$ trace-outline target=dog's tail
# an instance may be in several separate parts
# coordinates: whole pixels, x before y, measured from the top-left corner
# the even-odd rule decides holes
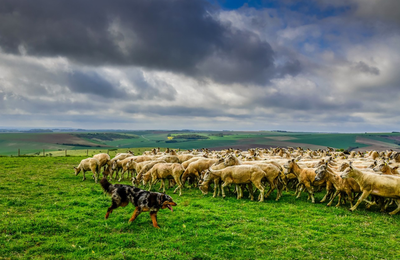
[[[109,195],[111,195],[113,190],[115,189],[114,185],[111,184],[107,179],[108,178],[102,178],[100,182],[101,185],[104,191]]]

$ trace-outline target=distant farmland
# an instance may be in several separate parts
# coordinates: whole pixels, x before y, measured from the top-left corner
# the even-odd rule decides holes
[[[338,149],[367,150],[382,150],[391,149],[400,151],[400,133],[358,133],[350,134],[287,132],[252,131],[254,132],[218,131],[127,131],[105,132],[99,131],[87,132],[56,133],[0,133],[0,155],[17,155],[19,148],[21,155],[27,154],[42,153],[43,149],[47,152],[58,152],[66,150],[110,150],[130,148],[137,148],[166,147],[183,150],[199,148],[220,149],[228,148],[245,149],[259,147],[263,148],[272,147],[299,147],[317,149],[324,149],[328,146]]]

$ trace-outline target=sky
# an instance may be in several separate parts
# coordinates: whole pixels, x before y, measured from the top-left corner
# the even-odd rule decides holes
[[[227,0],[57,0],[1,0],[0,5],[0,128],[66,128],[139,130],[143,129],[252,130],[272,130],[330,132],[383,132],[400,131],[400,0],[318,0],[301,1],[293,0],[249,1]]]

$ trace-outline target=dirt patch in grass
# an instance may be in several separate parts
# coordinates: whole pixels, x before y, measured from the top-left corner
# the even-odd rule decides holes
[[[358,136],[356,139],[356,142],[369,145],[369,146],[361,148],[354,149],[354,151],[360,151],[371,150],[382,151],[389,150],[391,149],[396,151],[400,151],[400,149],[395,147],[397,146],[396,145],[379,141],[361,137]]]
[[[232,148],[234,149],[247,150],[251,148],[267,148],[276,147],[278,146],[271,145],[253,144],[236,144],[238,145],[223,146],[209,147],[210,149],[215,150],[222,150]]]
[[[284,141],[293,140],[297,139],[297,138],[286,136],[273,136],[269,137],[265,137],[265,138],[274,140],[279,141]]]
[[[283,148],[290,147],[299,147],[314,149],[314,150],[319,149],[326,149],[326,146],[322,146],[303,143],[298,143],[279,141],[272,141],[268,144],[264,144],[250,143],[233,145],[227,146],[223,146],[211,147],[211,149],[218,150],[226,149],[231,148],[245,150],[252,148],[266,148],[285,147]]]
[[[19,141],[34,142],[38,142],[54,144],[64,144],[73,145],[88,146],[90,147],[95,146],[106,147],[106,145],[96,144],[93,143],[73,135],[71,134],[63,133],[57,134],[45,134],[29,135],[29,136],[18,139]]]

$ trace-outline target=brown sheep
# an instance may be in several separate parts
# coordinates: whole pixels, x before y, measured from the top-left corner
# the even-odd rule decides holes
[[[164,180],[167,179],[174,179],[178,186],[174,191],[175,194],[178,189],[179,189],[179,194],[181,197],[182,188],[182,184],[180,180],[181,177],[184,171],[184,170],[181,164],[177,163],[158,163],[151,168],[148,175],[145,175],[146,178],[143,178],[143,184],[146,185],[148,181],[149,183],[149,191],[151,191],[151,188],[153,184],[155,184],[158,179],[162,179],[162,183],[160,189],[163,188],[163,192],[165,193],[165,185]]]
[[[333,196],[327,206],[331,206],[333,202],[337,195],[339,195],[338,203],[336,207],[340,206],[342,193],[345,193],[349,199],[351,207],[353,206],[353,202],[354,198],[353,193],[357,193],[361,191],[359,186],[354,180],[350,178],[346,179],[342,179],[337,172],[336,172],[326,163],[315,170],[316,176],[314,181],[320,181],[324,180],[328,181],[333,184],[336,190]]]
[[[104,170],[110,166],[109,161],[110,163],[110,156],[106,153],[100,153],[95,155],[92,157],[100,161],[100,167],[103,167],[104,165]]]
[[[292,173],[296,176],[299,182],[298,186],[299,185],[304,185],[304,186],[309,194],[309,198],[311,198],[313,204],[314,202],[315,204],[314,192],[313,188],[314,180],[316,175],[315,170],[317,169],[313,168],[300,168],[300,166],[296,163],[295,159],[292,159],[287,162],[284,166],[285,170],[285,175]],[[301,194],[301,188],[298,193],[296,198],[299,198]]]
[[[78,166],[76,167],[74,167],[74,173],[76,177],[78,175],[81,170],[83,174],[83,178],[82,181],[86,180],[85,173],[87,171],[92,171],[93,175],[93,179],[94,177],[96,184],[99,176],[100,166],[100,161],[94,158],[88,158],[83,160],[82,160]]]
[[[196,161],[189,164],[187,168],[186,168],[182,177],[182,182],[184,186],[188,177],[192,177],[199,180],[201,172],[208,169],[209,168],[215,163],[219,160],[215,159],[209,159],[203,158],[205,159],[200,159]]]
[[[362,191],[362,194],[359,198],[354,206],[349,209],[352,211],[354,211],[362,201],[366,200],[369,195],[374,195],[387,198],[393,198],[397,204],[397,208],[393,211],[388,214],[393,215],[400,211],[400,177],[395,176],[391,175],[382,175],[367,173],[365,173],[357,169],[350,166],[341,175],[342,178],[354,178],[359,185]]]
[[[137,169],[137,174],[136,178],[133,178],[132,183],[134,183],[134,185],[139,185],[142,178],[146,173],[150,171],[153,166],[159,163],[167,163],[166,161],[158,160],[156,161],[146,161],[138,164],[143,164],[141,168],[139,166]]]
[[[215,175],[220,178],[223,182],[222,189],[222,196],[225,197],[225,193],[224,188],[231,183],[236,184],[246,184],[251,183],[255,185],[257,189],[259,189],[260,193],[259,198],[259,202],[264,201],[264,188],[261,182],[265,176],[265,172],[261,168],[257,166],[247,165],[238,165],[234,166],[230,166],[225,168],[221,170],[215,170],[209,169],[204,177],[205,182],[206,184],[211,175]],[[207,185],[201,185],[200,188],[203,193],[209,190]]]

